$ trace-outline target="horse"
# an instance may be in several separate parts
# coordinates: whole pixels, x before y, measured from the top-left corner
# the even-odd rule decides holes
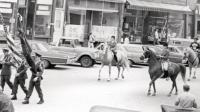
[[[193,51],[190,47],[188,47],[184,49],[184,58],[187,58],[188,59],[189,69],[189,76],[188,81],[192,80],[191,79],[192,72],[192,68],[195,68],[194,72],[193,79],[196,79],[196,71],[199,64],[199,59],[197,53]]]
[[[166,76],[162,74],[164,74],[164,73],[162,65],[162,61],[160,60],[159,59],[153,51],[148,48],[147,48],[144,52],[142,56],[139,58],[143,60],[143,59],[148,58],[148,62],[149,70],[148,70],[151,80],[149,84],[149,87],[147,95],[151,95],[151,87],[153,84],[154,94],[153,92],[152,96],[156,96],[156,92],[155,81],[159,78],[166,78]],[[172,87],[168,95],[169,96],[171,96],[172,93],[174,88],[176,89],[175,95],[179,94],[178,93],[178,90],[176,82],[176,79],[179,73],[181,72],[181,75],[184,83],[186,83],[185,76],[186,72],[186,68],[183,64],[179,64],[171,62],[169,62],[168,70],[168,74],[167,78],[169,76],[172,82]]]
[[[116,55],[118,62],[116,62],[116,65],[118,70],[118,74],[117,78],[114,79],[117,80],[118,80],[120,75],[121,68],[122,66],[122,70],[121,75],[122,79],[124,79],[124,75],[123,75],[125,68],[129,68],[129,62],[127,56],[127,54],[120,45],[117,45]],[[114,57],[114,55],[112,51],[111,52],[110,47],[106,44],[104,44],[104,52],[102,56],[101,57],[101,66],[99,70],[98,81],[102,80],[101,79],[100,76],[102,75],[100,75],[102,70],[105,65],[108,65],[109,67],[109,76],[107,80],[109,82],[111,79],[111,68]]]

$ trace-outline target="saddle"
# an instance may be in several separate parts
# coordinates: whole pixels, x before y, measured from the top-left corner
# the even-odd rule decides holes
[[[167,61],[162,61],[161,64],[162,71],[164,72],[162,76],[161,77],[161,78],[165,78],[169,77],[169,72],[171,69],[170,68],[171,62]]]

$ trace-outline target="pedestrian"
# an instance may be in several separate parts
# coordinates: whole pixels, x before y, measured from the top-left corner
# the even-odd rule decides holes
[[[27,97],[26,97],[24,102],[21,103],[25,104],[29,104],[29,101],[30,97],[32,94],[34,88],[34,86],[36,90],[40,99],[38,103],[36,104],[43,104],[44,102],[43,95],[41,87],[41,82],[43,78],[42,75],[44,71],[44,65],[42,61],[41,60],[41,55],[37,53],[35,53],[35,65],[37,71],[35,74],[33,70],[31,70],[32,72],[32,74],[29,84],[28,94]]]
[[[14,107],[12,102],[8,96],[1,91],[3,90],[0,90],[0,112],[14,112]]]
[[[94,48],[95,38],[93,34],[91,32],[89,35],[88,47],[90,48]]]
[[[156,28],[154,32],[154,45],[159,44],[160,44],[159,41],[159,35],[158,28]]]
[[[175,105],[180,107],[183,108],[197,108],[197,105],[196,100],[194,96],[195,95],[193,95],[189,92],[190,90],[190,86],[186,84],[184,85],[183,86],[183,90],[184,92],[178,96],[175,102]]]
[[[10,82],[11,74],[11,66],[15,66],[14,65],[11,61],[12,60],[12,56],[9,54],[9,50],[7,48],[3,48],[4,57],[1,63],[2,64],[1,79],[1,83],[2,91],[4,91],[4,87],[6,82],[12,91],[13,85],[11,81]]]
[[[24,58],[23,59],[18,68],[17,67],[17,72],[14,80],[14,84],[12,94],[13,92],[13,98],[12,96],[11,100],[16,100],[17,98],[18,85],[20,85],[22,89],[26,96],[27,96],[28,92],[27,88],[25,86],[25,81],[27,78],[27,72],[26,74],[27,70],[28,67],[26,66],[26,62]]]

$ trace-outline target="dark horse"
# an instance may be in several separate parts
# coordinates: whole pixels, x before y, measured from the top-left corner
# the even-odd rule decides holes
[[[147,95],[151,95],[151,86],[153,85],[154,92],[153,95],[154,96],[156,95],[156,91],[155,82],[158,78],[165,78],[167,77],[163,75],[164,73],[163,69],[162,71],[161,60],[159,60],[153,51],[148,48],[144,51],[144,52],[143,56],[140,57],[141,59],[148,58],[149,72],[151,80],[149,84],[149,88],[148,93]],[[177,85],[176,83],[176,79],[179,73],[180,72],[181,72],[182,78],[184,83],[186,83],[185,77],[186,71],[186,67],[184,65],[171,62],[169,62],[168,72],[168,76],[169,76],[172,82],[172,86],[171,90],[168,95],[169,96],[171,96],[172,92],[175,86],[176,92],[176,96],[178,93]]]

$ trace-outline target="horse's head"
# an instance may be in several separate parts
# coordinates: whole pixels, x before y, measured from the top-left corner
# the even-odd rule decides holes
[[[151,52],[151,50],[147,47],[143,47],[144,52],[142,56],[141,55],[140,59],[143,60],[147,58],[150,58]]]
[[[184,55],[183,59],[189,58],[189,55],[193,53],[196,53],[189,47],[185,48],[183,51]]]

